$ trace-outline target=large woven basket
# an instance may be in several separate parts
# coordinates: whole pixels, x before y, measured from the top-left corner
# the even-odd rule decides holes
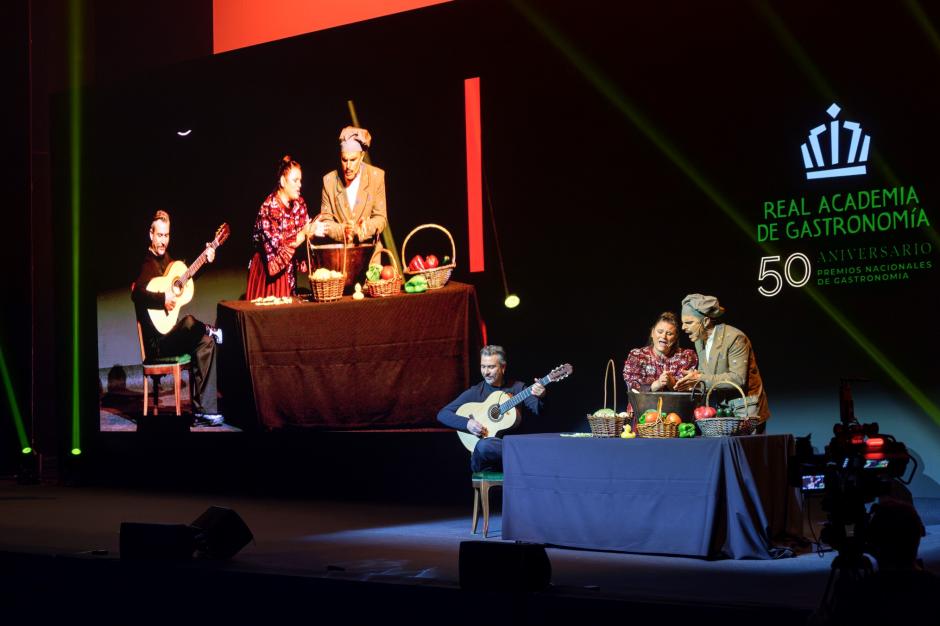
[[[324,280],[316,280],[313,278],[314,272],[311,256],[311,251],[312,245],[308,239],[307,243],[308,267],[309,272],[308,276],[312,293],[313,299],[318,302],[328,302],[338,300],[342,298],[346,279],[347,269],[348,245],[344,240],[343,248],[341,277]],[[322,219],[322,213],[315,218],[314,222],[318,221]]]
[[[617,415],[609,417],[597,416],[590,414],[587,417],[593,436],[602,438],[619,437],[622,431],[626,418]],[[613,384],[613,409],[616,413],[616,367],[612,359],[608,363],[605,373],[604,388],[604,407],[607,408],[607,386],[609,373]]]
[[[696,420],[696,425],[704,437],[711,437],[745,435],[751,434],[760,423],[760,417],[745,415],[743,416],[721,417],[715,417]],[[712,391],[722,385],[732,386],[740,393],[745,400],[745,411],[747,406],[745,393],[741,387],[731,381],[723,381],[711,386],[705,398],[705,405],[708,407]]]
[[[406,253],[406,249],[408,242],[413,235],[420,230],[428,228],[433,228],[444,232],[447,236],[450,242],[452,251],[450,256],[451,260],[448,264],[443,265],[436,268],[412,271],[405,265],[403,272],[408,275],[423,275],[427,281],[429,289],[435,289],[443,287],[448,281],[454,268],[456,267],[456,250],[453,238],[447,229],[439,225],[430,223],[417,226],[408,234],[402,245],[401,254],[403,265],[409,261]]]
[[[375,251],[370,260],[371,265],[374,261],[377,254],[381,260],[381,253],[386,253],[391,260],[395,273],[393,277],[389,279],[382,279],[375,281],[366,280],[366,290],[368,294],[373,297],[385,297],[398,294],[401,290],[403,282],[403,278],[397,261],[392,253],[387,249],[382,248]]]

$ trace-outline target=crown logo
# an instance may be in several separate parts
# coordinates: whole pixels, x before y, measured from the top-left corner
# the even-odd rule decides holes
[[[870,136],[862,133],[859,122],[843,121],[841,125],[849,133],[845,133],[848,145],[847,153],[844,160],[841,159],[840,122],[836,119],[842,109],[834,103],[826,110],[832,119],[828,124],[822,124],[811,130],[807,142],[800,145],[807,179],[831,178],[853,176],[866,174],[870,143]],[[820,144],[820,137],[829,131],[829,161],[827,162]]]

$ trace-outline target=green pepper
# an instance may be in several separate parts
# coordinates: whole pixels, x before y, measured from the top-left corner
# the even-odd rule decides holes
[[[695,436],[695,425],[692,423],[680,423],[678,426],[678,436],[681,438],[691,438]]]
[[[426,291],[428,287],[427,279],[421,275],[417,275],[408,280],[404,285],[406,293],[420,293]]]

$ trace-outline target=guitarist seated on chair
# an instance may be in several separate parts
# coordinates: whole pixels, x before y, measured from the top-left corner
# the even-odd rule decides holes
[[[495,392],[504,392],[507,397],[522,392],[526,385],[520,382],[506,383],[504,377],[507,363],[504,348],[496,345],[487,345],[481,351],[480,369],[484,380],[460,394],[456,399],[440,410],[437,417],[438,421],[449,427],[481,437],[474,448],[471,457],[471,472],[502,471],[502,440],[488,433],[485,426],[472,417],[464,417],[457,414],[457,410],[467,403],[481,403]],[[537,381],[531,388],[531,394],[522,404],[532,413],[538,415],[546,388]]]
[[[218,414],[216,389],[215,360],[216,344],[222,342],[222,331],[200,321],[189,315],[184,315],[166,335],[159,332],[148,314],[148,309],[173,310],[177,305],[176,296],[171,288],[164,292],[149,291],[147,287],[152,279],[163,276],[173,260],[167,252],[170,236],[170,218],[167,212],[159,210],[153,216],[149,234],[151,243],[142,264],[132,292],[136,316],[141,328],[147,360],[190,353],[193,380],[191,386],[192,410],[198,422],[208,425],[220,425],[224,419]],[[206,251],[206,258],[211,264],[215,256],[215,250],[209,246]]]

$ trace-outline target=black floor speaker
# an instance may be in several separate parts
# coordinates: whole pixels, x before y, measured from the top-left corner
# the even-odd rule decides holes
[[[245,523],[235,511],[224,507],[212,506],[190,524],[195,531],[196,549],[200,556],[216,559],[226,559],[233,556],[246,545],[253,540],[253,535]]]
[[[551,565],[544,546],[540,544],[485,541],[465,541],[460,543],[459,556],[459,584],[462,589],[491,591],[498,590],[521,592],[532,592],[545,590],[549,586],[551,579]]]
[[[127,522],[122,522],[120,528],[119,546],[121,559],[163,560],[163,561],[191,559],[196,548],[194,530],[185,524],[162,524]]]

